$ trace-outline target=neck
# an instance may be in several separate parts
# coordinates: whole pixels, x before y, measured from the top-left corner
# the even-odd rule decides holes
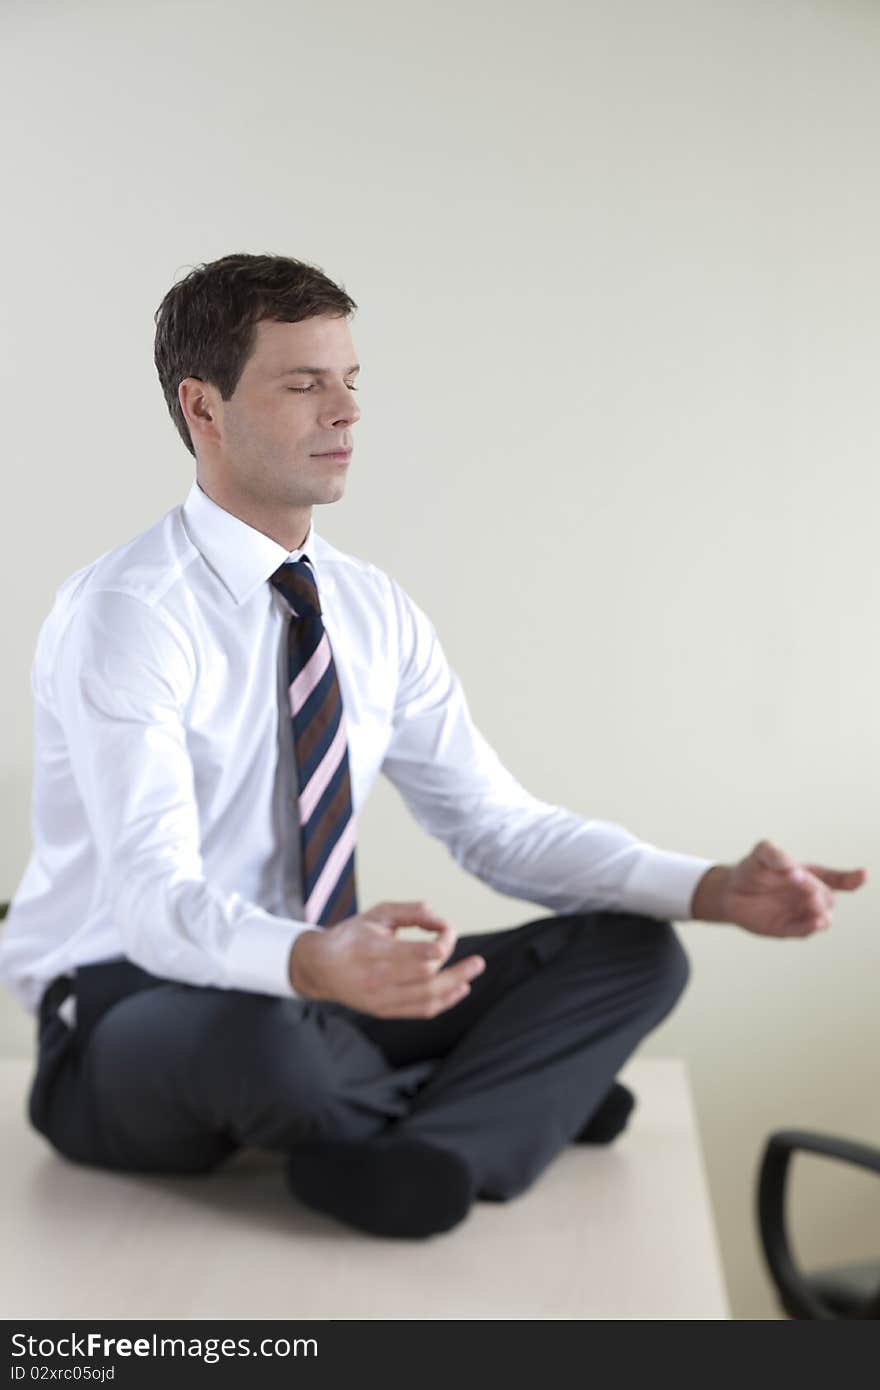
[[[215,504],[276,542],[289,552],[301,548],[310,530],[312,511],[311,506],[281,508],[274,504],[270,510],[257,499],[237,494],[215,482],[208,484],[201,478],[197,477],[198,486]]]

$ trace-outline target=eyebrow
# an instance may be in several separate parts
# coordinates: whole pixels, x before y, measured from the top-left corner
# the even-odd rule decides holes
[[[300,366],[298,367],[285,369],[280,372],[278,376],[284,376],[292,374],[309,374],[317,376],[324,376],[329,374],[329,369],[315,366]],[[358,372],[360,369],[360,364],[354,364],[345,370],[344,375]]]

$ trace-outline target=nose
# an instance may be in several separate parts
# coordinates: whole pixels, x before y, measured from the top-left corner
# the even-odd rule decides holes
[[[361,417],[354,393],[345,384],[340,384],[335,392],[326,396],[320,424],[327,428],[336,428],[352,425]]]

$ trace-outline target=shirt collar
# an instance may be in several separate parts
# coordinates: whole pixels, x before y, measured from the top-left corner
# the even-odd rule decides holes
[[[212,570],[216,573],[237,604],[242,604],[288,559],[294,561],[307,554],[314,570],[319,593],[322,587],[319,562],[320,543],[312,521],[302,548],[287,552],[280,544],[215,503],[194,479],[182,509],[183,522],[188,535]]]

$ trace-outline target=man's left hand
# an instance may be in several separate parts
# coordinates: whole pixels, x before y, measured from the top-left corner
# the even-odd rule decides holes
[[[866,869],[838,870],[814,864],[799,863],[769,840],[761,840],[744,859],[733,865],[716,865],[705,874],[698,884],[691,905],[691,918],[707,921],[730,922],[759,935],[775,937],[805,937],[829,927],[835,891],[854,891],[868,879]]]

